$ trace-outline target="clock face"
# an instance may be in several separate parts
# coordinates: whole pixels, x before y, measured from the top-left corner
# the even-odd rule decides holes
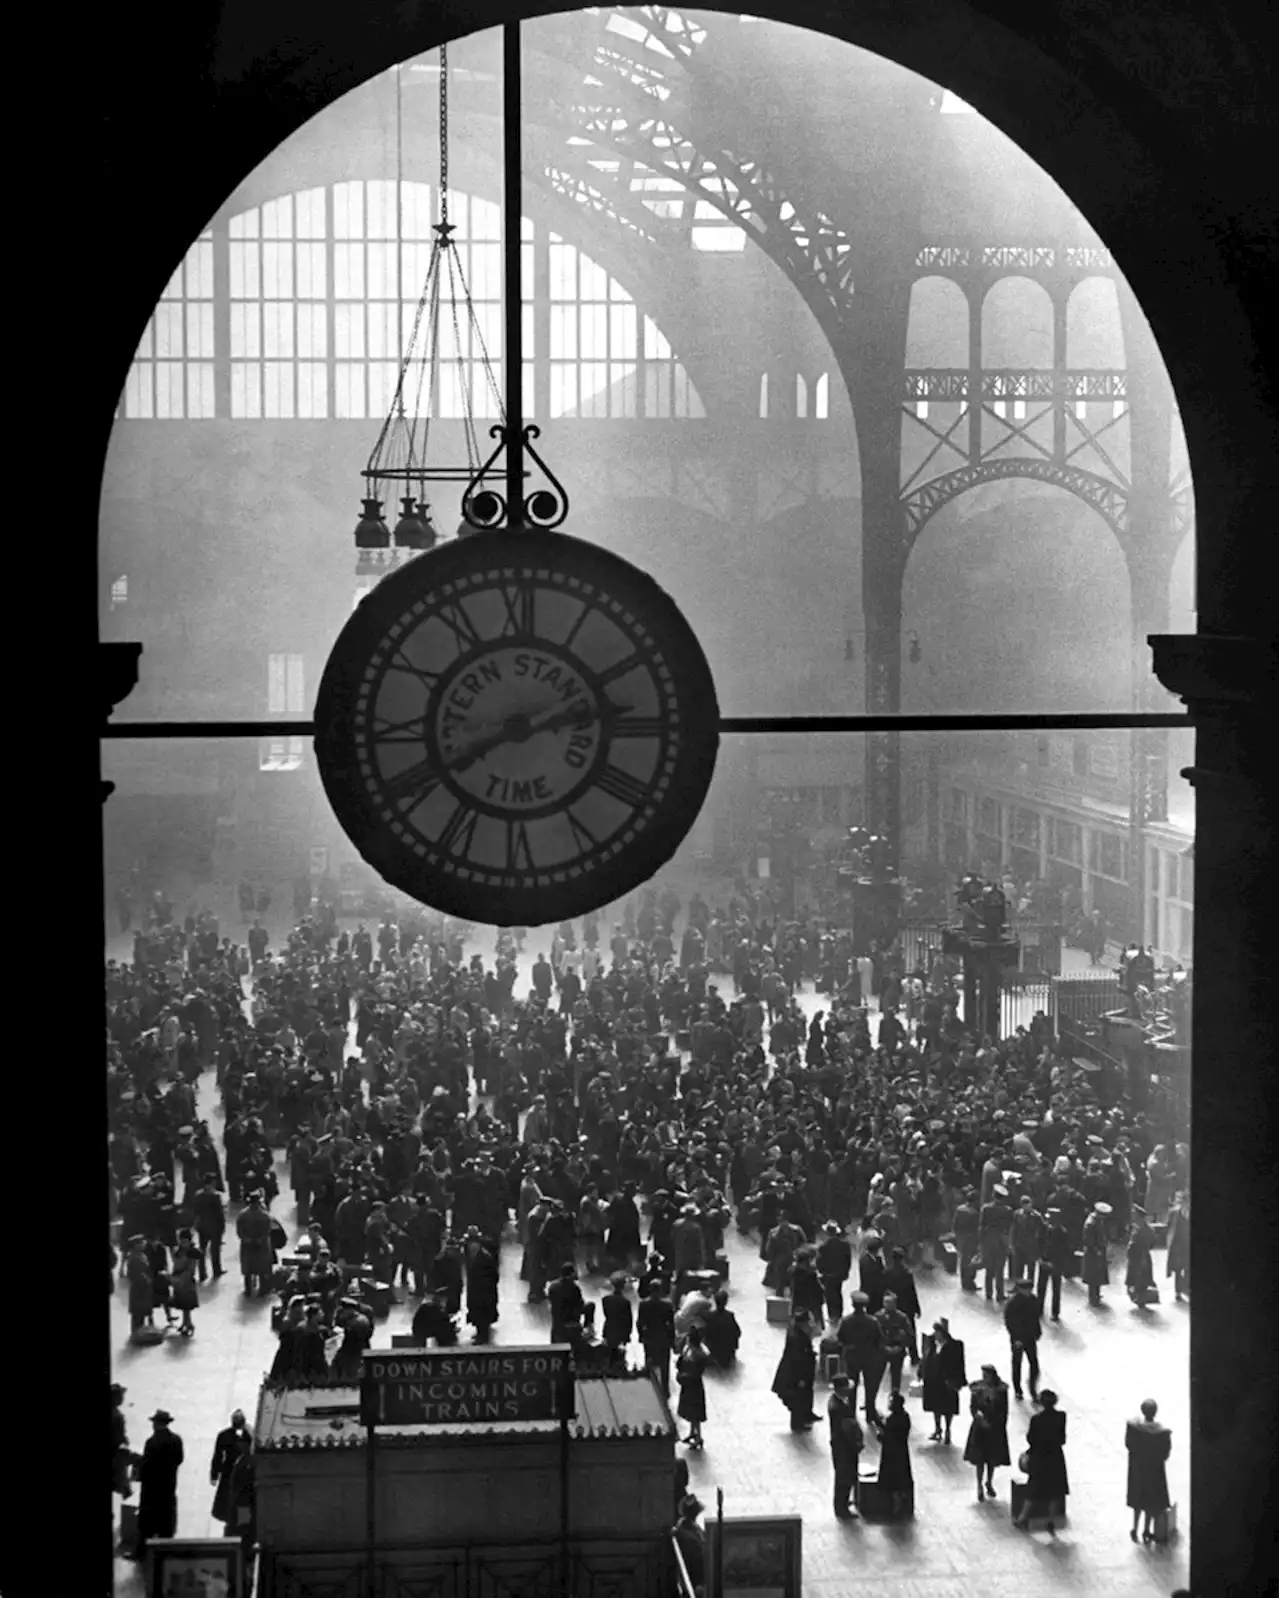
[[[699,645],[674,603],[650,578],[607,551],[562,534],[537,531],[479,534],[422,555],[383,580],[359,606],[340,636],[325,671],[316,706],[316,751],[323,781],[338,818],[363,855],[392,884],[431,906],[475,921],[534,926],[599,908],[648,879],[671,855],[696,819],[715,767],[719,714],[711,675]]]

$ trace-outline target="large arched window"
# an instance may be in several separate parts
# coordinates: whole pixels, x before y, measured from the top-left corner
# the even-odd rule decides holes
[[[233,213],[196,242],[170,282],[142,341],[119,410],[125,419],[319,420],[380,418],[391,405],[401,353],[408,344],[430,260],[439,208],[430,184],[405,181],[390,180],[350,180],[284,195]],[[529,417],[690,419],[706,415],[702,401],[662,330],[621,284],[575,245],[523,218],[524,410]],[[503,342],[501,211],[496,202],[455,191],[447,198],[451,240],[475,312],[474,324],[446,287],[442,293],[435,392],[406,396],[408,406],[445,419],[497,417]],[[546,396],[534,374],[539,363],[549,367]],[[487,358],[498,389],[483,376]]]

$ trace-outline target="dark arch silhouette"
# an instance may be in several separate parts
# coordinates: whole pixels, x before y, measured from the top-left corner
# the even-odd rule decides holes
[[[944,505],[983,483],[1019,478],[1038,480],[1069,491],[1097,512],[1108,524],[1125,552],[1129,525],[1129,503],[1127,491],[1106,479],[1082,469],[1045,460],[1007,459],[966,466],[940,476],[918,487],[902,499],[905,519],[904,536],[905,551],[909,552],[925,525]]]

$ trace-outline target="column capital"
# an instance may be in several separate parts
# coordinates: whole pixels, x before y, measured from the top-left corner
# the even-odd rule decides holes
[[[1189,705],[1215,705],[1237,715],[1263,712],[1263,696],[1274,697],[1276,674],[1276,644],[1248,636],[1150,634],[1147,640],[1153,651],[1154,672],[1162,685]]]

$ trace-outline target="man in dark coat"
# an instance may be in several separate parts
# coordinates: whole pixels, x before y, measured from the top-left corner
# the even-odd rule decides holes
[[[885,1298],[892,1294],[896,1299],[896,1309],[907,1318],[910,1328],[908,1347],[913,1367],[918,1365],[919,1361],[916,1323],[922,1313],[914,1277],[906,1262],[905,1251],[901,1248],[893,1248],[892,1261],[885,1273]]]
[[[240,1264],[246,1295],[252,1296],[256,1286],[259,1296],[266,1296],[269,1292],[275,1253],[272,1241],[272,1218],[263,1205],[261,1193],[256,1191],[250,1195],[248,1207],[238,1216],[236,1226],[240,1244]]]
[[[465,1253],[466,1275],[467,1320],[476,1328],[475,1344],[487,1344],[490,1340],[490,1331],[499,1314],[499,1269],[497,1261],[486,1239],[478,1236],[469,1239]]]
[[[850,1502],[851,1494],[856,1500],[859,1458],[863,1445],[863,1432],[856,1418],[855,1395],[848,1375],[837,1375],[833,1380],[827,1407],[830,1447],[834,1472],[834,1514],[841,1519],[856,1518]]]
[[[979,1212],[974,1202],[977,1196],[976,1188],[966,1188],[962,1201],[955,1208],[953,1224],[962,1291],[977,1291],[976,1274],[974,1259],[978,1252],[979,1232]]]
[[[1101,1303],[1101,1288],[1109,1283],[1106,1222],[1111,1213],[1111,1206],[1104,1201],[1098,1201],[1086,1219],[1083,1232],[1083,1279],[1087,1287],[1089,1304],[1095,1306]]]
[[[140,1498],[138,1516],[137,1558],[142,1559],[147,1541],[154,1538],[172,1538],[176,1535],[177,1513],[177,1475],[185,1457],[182,1439],[170,1429],[174,1417],[161,1408],[152,1415],[153,1433],[144,1446],[140,1470]]]
[[[561,1266],[559,1278],[549,1287],[547,1296],[551,1312],[551,1343],[556,1344],[568,1342],[569,1327],[581,1324],[585,1303],[581,1290],[576,1279],[576,1269],[572,1263],[567,1262]]]
[[[1002,1304],[1005,1299],[1005,1267],[1008,1256],[1012,1212],[1007,1202],[1008,1190],[1002,1183],[993,1187],[993,1199],[982,1206],[979,1218],[980,1248],[984,1273],[984,1291],[987,1301],[994,1296]]]
[[[644,1349],[646,1365],[658,1380],[665,1396],[670,1396],[670,1361],[675,1339],[674,1322],[674,1306],[664,1294],[661,1280],[654,1280],[649,1283],[647,1296],[641,1300],[637,1312],[637,1333]]]
[[[827,1316],[838,1323],[843,1313],[842,1289],[852,1270],[852,1249],[837,1222],[827,1221],[824,1226],[824,1238],[816,1252],[817,1271],[821,1279]]]
[[[1012,1383],[1016,1397],[1022,1398],[1021,1378],[1024,1353],[1027,1361],[1028,1381],[1032,1399],[1036,1399],[1039,1382],[1038,1342],[1041,1335],[1041,1313],[1039,1303],[1033,1291],[1031,1279],[1023,1277],[1015,1283],[1013,1295],[1005,1305],[1004,1320],[1011,1344]]]
[[[875,1412],[875,1401],[884,1364],[880,1326],[868,1312],[869,1302],[866,1293],[859,1291],[852,1295],[852,1310],[840,1322],[836,1335],[842,1349],[846,1373],[852,1384],[851,1401],[856,1401],[859,1378],[864,1382],[864,1408],[869,1420]]]
[[[1055,1207],[1047,1211],[1039,1248],[1039,1266],[1037,1286],[1038,1305],[1043,1316],[1047,1291],[1052,1284],[1051,1317],[1056,1323],[1060,1318],[1062,1276],[1069,1263],[1070,1245],[1067,1231],[1062,1222],[1062,1212]]]
[[[201,1187],[195,1194],[191,1202],[192,1218],[200,1252],[199,1279],[205,1282],[209,1268],[215,1280],[224,1275],[221,1252],[226,1226],[225,1210],[213,1176],[206,1177]]]
[[[244,1413],[238,1409],[231,1414],[229,1426],[217,1433],[210,1468],[210,1484],[216,1488],[212,1516],[225,1524],[230,1518],[230,1481],[233,1468],[240,1454],[244,1439],[248,1434]]]
[[[871,1315],[877,1314],[883,1306],[883,1297],[886,1290],[886,1267],[880,1251],[882,1245],[877,1241],[873,1241],[859,1260],[859,1285],[868,1302],[868,1310]]]

